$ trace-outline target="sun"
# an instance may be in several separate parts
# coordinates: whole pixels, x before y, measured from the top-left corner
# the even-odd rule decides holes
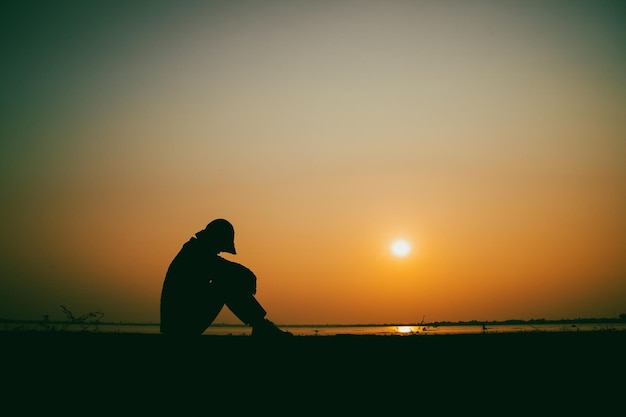
[[[390,247],[390,250],[393,255],[397,257],[404,257],[408,255],[411,251],[411,246],[408,241],[402,239],[398,239],[393,241]]]

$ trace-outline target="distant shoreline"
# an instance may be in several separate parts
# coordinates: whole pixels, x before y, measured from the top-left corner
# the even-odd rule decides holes
[[[299,324],[277,323],[277,325],[295,328],[300,327],[364,327],[425,326],[431,327],[446,326],[467,326],[496,325],[534,325],[547,324],[551,325],[566,324],[615,324],[622,323],[626,324],[626,316],[617,318],[587,318],[565,319],[537,319],[523,320],[519,319],[499,320],[444,321],[426,322],[372,323],[354,324],[332,324],[328,323],[322,324],[317,323],[309,324]],[[93,321],[78,322],[74,323],[64,320],[35,320],[29,319],[25,320],[0,318],[0,326],[6,324],[24,324],[37,325],[45,323],[51,325],[64,325],[93,324],[109,326],[160,326],[158,322]],[[213,323],[210,327],[248,327],[247,325],[240,323]]]
[[[592,318],[588,319],[544,320],[517,320],[497,321],[441,322],[410,324],[323,324],[312,325],[306,324],[278,325],[282,329],[290,332],[296,336],[330,336],[339,335],[362,336],[401,336],[405,337],[456,334],[468,334],[538,332],[586,332],[602,330],[611,331],[626,331],[626,321],[619,319],[607,319]],[[0,332],[79,333],[116,333],[160,334],[159,323],[105,322],[98,320],[78,320],[54,321],[49,319],[38,321],[0,320]],[[250,336],[252,328],[244,324],[214,323],[203,332],[202,336]]]
[[[517,331],[474,333],[443,333],[417,334],[366,334],[344,333],[295,335],[291,338],[268,338],[273,340],[291,340],[295,338],[334,338],[367,340],[368,339],[441,339],[445,338],[450,339],[456,338],[461,339],[476,339],[500,338],[543,337],[540,335],[549,335],[546,337],[560,337],[559,335],[566,337],[580,337],[576,335],[589,338],[596,336],[611,335],[619,335],[626,341],[626,329],[600,328],[582,331],[560,330],[543,330],[531,331],[523,330]],[[20,330],[22,329],[12,330],[0,329],[0,337],[8,339],[26,339],[30,337],[49,340],[65,338],[79,340],[115,338],[123,339],[144,338],[171,340],[181,340],[180,338],[164,335],[160,333],[130,332],[113,332],[88,330],[84,331],[76,330],[62,330],[48,331],[32,329]],[[240,339],[269,340],[266,338],[253,337],[248,334],[203,334],[196,336],[182,338],[182,340],[204,339]]]

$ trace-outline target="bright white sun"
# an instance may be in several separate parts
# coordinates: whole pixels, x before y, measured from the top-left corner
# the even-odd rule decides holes
[[[405,240],[401,239],[398,239],[393,242],[390,247],[391,252],[394,256],[399,257],[403,257],[407,256],[410,252],[411,251],[411,247],[409,243]]]

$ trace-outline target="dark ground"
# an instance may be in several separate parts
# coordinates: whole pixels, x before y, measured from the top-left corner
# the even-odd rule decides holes
[[[472,414],[512,415],[495,413],[496,405],[508,404],[514,415],[562,415],[568,412],[601,415],[623,405],[622,397],[625,391],[626,331],[585,331],[581,332],[537,332],[452,335],[386,336],[299,336],[283,339],[258,339],[247,336],[203,336],[189,340],[173,340],[161,335],[104,333],[80,333],[8,332],[0,333],[3,369],[3,391],[5,403],[15,401],[27,408],[44,406],[47,411],[61,406],[60,413],[75,409],[78,399],[90,398],[91,406],[101,411],[113,409],[130,411],[135,406],[144,414],[154,407],[165,414],[167,409],[177,415],[210,414],[216,405],[247,414],[252,410],[265,410],[271,414],[336,414],[348,410],[352,414],[417,415],[433,409],[436,415]]]

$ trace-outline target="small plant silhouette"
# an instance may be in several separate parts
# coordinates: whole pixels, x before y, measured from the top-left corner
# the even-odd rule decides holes
[[[76,317],[65,305],[60,305],[61,308],[66,316],[67,320],[60,323],[60,328],[58,329],[50,319],[50,315],[46,314],[42,316],[42,320],[38,323],[45,331],[52,332],[59,330],[63,331],[68,329],[71,326],[79,326],[81,331],[85,332],[90,331],[98,332],[97,331],[104,313],[100,312],[90,312]]]
[[[49,314],[44,314],[46,315],[43,315],[42,320],[38,323],[40,327],[41,325],[45,331],[54,331],[56,330],[55,326],[51,323]]]
[[[88,330],[98,331],[98,327],[101,323],[101,319],[105,314],[101,312],[90,312],[76,317],[68,308],[63,305],[59,307],[61,307],[67,318],[67,322],[64,327],[64,330],[71,325],[79,325],[82,331],[90,331]]]

